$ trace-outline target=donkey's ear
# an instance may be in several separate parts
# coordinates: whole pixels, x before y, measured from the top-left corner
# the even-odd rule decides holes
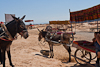
[[[17,18],[20,19],[20,17]]]
[[[18,18],[14,17],[16,16],[11,15],[13,19],[18,20]]]
[[[40,33],[41,31],[37,28]]]
[[[23,20],[24,19],[26,15],[25,15],[20,19]]]

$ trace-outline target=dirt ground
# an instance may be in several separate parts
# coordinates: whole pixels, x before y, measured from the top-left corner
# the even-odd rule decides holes
[[[77,64],[73,57],[72,58],[72,62],[68,63],[67,60],[68,62],[68,53],[64,47],[62,45],[58,46],[54,46],[54,57],[53,59],[42,55],[40,52],[40,50],[49,50],[49,47],[47,43],[42,43],[45,45],[40,44],[40,42],[38,40],[38,31],[35,27],[35,29],[28,29],[29,35],[30,36],[26,39],[22,38],[19,36],[18,35],[18,39],[13,41],[12,45],[11,46],[11,51],[12,61],[15,66],[16,67],[86,67],[82,65]],[[76,30],[75,40],[83,40],[92,41],[93,36],[93,32],[89,32],[87,28],[89,26],[85,27],[83,25],[82,29],[81,27],[77,29]],[[6,67],[10,67],[7,55],[6,56]],[[76,49],[77,48],[72,47],[72,49],[71,47],[72,51],[71,53],[74,54],[74,53]],[[47,25],[45,25],[37,28],[41,29],[45,28],[45,26]],[[94,61],[91,62],[95,63],[95,59]],[[92,67],[90,66],[85,66],[87,67]],[[85,33],[84,31],[85,28]],[[2,66],[1,64],[0,67]],[[75,29],[74,30],[75,32]]]

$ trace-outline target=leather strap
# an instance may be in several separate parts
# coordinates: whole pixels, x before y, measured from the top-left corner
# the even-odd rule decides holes
[[[4,30],[5,32],[8,36],[9,38],[7,39],[12,41],[14,39],[9,32],[4,24],[1,24],[1,26]]]
[[[61,33],[61,41],[63,41],[63,33]]]

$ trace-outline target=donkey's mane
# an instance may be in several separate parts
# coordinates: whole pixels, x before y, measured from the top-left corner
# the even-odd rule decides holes
[[[9,22],[6,24],[6,26],[15,22],[15,20],[13,20]]]

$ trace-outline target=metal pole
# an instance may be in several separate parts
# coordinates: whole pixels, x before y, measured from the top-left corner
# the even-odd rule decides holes
[[[76,31],[76,21],[75,23],[75,33]]]
[[[73,33],[72,24],[70,20],[68,21],[71,23],[71,27],[72,35],[73,40],[74,40]],[[70,10],[69,8],[69,12],[70,14]]]
[[[97,21],[97,33],[98,31],[98,19]]]
[[[69,21],[71,24],[71,32],[72,30],[72,23],[70,21],[69,19]],[[70,10],[69,8],[69,12],[70,14]]]

